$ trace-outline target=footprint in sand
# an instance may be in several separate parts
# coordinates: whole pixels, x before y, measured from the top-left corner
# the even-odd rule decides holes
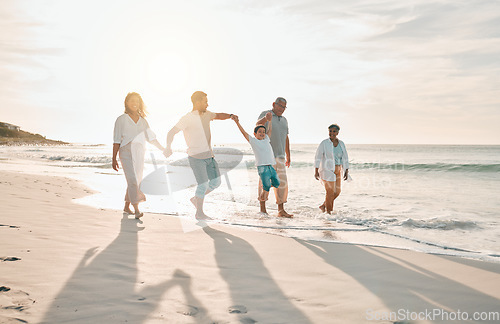
[[[249,317],[245,317],[240,319],[240,323],[247,324],[252,324],[257,323],[257,321]]]
[[[248,312],[247,308],[243,305],[234,305],[228,308],[228,312],[232,314],[245,314]],[[257,323],[257,321],[249,317],[243,317],[239,319],[239,322],[243,324],[252,324]]]
[[[16,261],[21,260],[21,258],[15,257],[0,257],[0,259],[2,262],[9,261]]]
[[[199,311],[197,307],[189,305],[184,305],[183,309],[178,310],[177,313],[179,313],[188,316],[195,316],[197,315]]]
[[[6,313],[12,316],[16,316],[30,308],[30,306],[36,301],[29,297],[29,294],[23,291],[17,290],[13,290],[8,287],[2,286],[0,292],[0,296],[2,301],[0,310],[5,311],[4,314]],[[7,317],[8,322],[27,322],[21,319],[13,317]],[[3,321],[0,322],[4,323]]]
[[[0,227],[4,227],[3,226],[10,228],[21,228],[19,226],[15,226],[11,225],[0,224]]]
[[[28,321],[18,318],[12,318],[1,316],[0,317],[0,323],[7,324],[11,324],[9,323],[15,324],[24,323],[28,323]]]
[[[247,313],[247,308],[245,306],[241,305],[235,305],[228,308],[228,312],[231,313],[243,314]]]

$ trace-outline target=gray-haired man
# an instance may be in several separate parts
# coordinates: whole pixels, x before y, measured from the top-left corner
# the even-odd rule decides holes
[[[288,191],[288,187],[286,171],[286,167],[290,167],[291,162],[290,151],[290,147],[288,134],[289,132],[287,119],[282,116],[286,108],[287,102],[283,97],[278,97],[273,104],[273,109],[264,111],[260,115],[256,125],[265,125],[267,129],[266,113],[271,112],[272,114],[272,127],[273,131],[270,140],[276,161],[275,170],[277,171],[280,182],[280,186],[275,189],[276,202],[278,206],[278,216],[290,218],[294,216],[284,211],[284,205],[287,201]],[[268,194],[263,193],[262,181],[259,181],[259,197],[261,212],[267,213],[266,206],[266,202],[268,198]]]

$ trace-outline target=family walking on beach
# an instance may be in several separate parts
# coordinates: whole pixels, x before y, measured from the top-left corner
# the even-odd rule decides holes
[[[140,189],[143,173],[146,141],[157,147],[167,158],[172,155],[171,145],[176,134],[182,131],[187,145],[188,161],[197,182],[195,196],[190,199],[196,210],[195,219],[206,220],[212,219],[203,212],[204,197],[221,185],[219,168],[212,149],[210,125],[211,120],[233,120],[254,151],[259,178],[258,198],[261,212],[267,214],[266,203],[272,186],[274,190],[279,217],[291,218],[294,216],[286,211],[283,205],[287,202],[288,186],[286,168],[291,166],[290,147],[288,121],[283,115],[287,107],[287,100],[279,96],[273,103],[272,109],[261,112],[256,123],[253,136],[249,135],[240,124],[238,116],[231,113],[215,113],[207,110],[208,106],[207,94],[201,91],[195,91],[191,97],[193,107],[192,111],[181,117],[175,126],[168,132],[166,148],[161,145],[147,123],[145,106],[141,96],[134,92],[128,94],[125,99],[125,112],[115,121],[112,163],[113,170],[119,171],[118,155],[127,181],[124,212],[139,218],[143,216],[138,204],[147,200]],[[320,143],[315,156],[315,172],[314,177],[324,185],[326,192],[325,200],[319,208],[324,212],[332,213],[334,202],[341,190],[341,179],[347,180],[349,165],[347,150],[344,143],[336,137],[341,129],[338,125],[333,124],[329,126],[329,137]],[[132,203],[134,210],[129,209]]]

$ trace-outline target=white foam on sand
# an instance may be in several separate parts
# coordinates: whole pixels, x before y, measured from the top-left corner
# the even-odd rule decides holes
[[[432,253],[456,255],[498,262],[498,244],[480,235],[471,235],[480,230],[491,230],[479,222],[465,219],[454,219],[452,214],[432,215],[424,216],[414,204],[380,207],[394,202],[378,191],[361,190],[356,181],[343,184],[343,191],[337,202],[334,215],[322,214],[317,207],[324,194],[322,188],[304,168],[292,168],[288,170],[290,189],[289,202],[285,205],[288,211],[296,215],[293,219],[276,218],[277,211],[272,192],[268,204],[269,217],[262,217],[259,212],[257,197],[257,169],[246,167],[250,155],[245,155],[242,162],[235,168],[230,170],[222,168],[222,185],[207,197],[204,210],[214,221],[253,230],[302,239],[392,247]],[[122,171],[116,172],[109,168],[96,168],[93,164],[100,159],[107,163],[106,157],[97,154],[92,158],[78,158],[83,156],[79,150],[59,153],[72,158],[49,159],[45,156],[59,156],[57,150],[69,150],[69,148],[58,149],[51,153],[49,148],[16,148],[16,154],[4,157],[0,160],[3,170],[46,175],[57,175],[77,179],[93,190],[93,194],[74,201],[94,208],[122,210],[126,184]],[[145,178],[165,167],[165,177],[154,183],[156,176],[151,178],[152,182],[145,181],[143,186],[147,187],[147,202],[140,205],[143,212],[159,215],[177,215],[182,219],[191,220],[195,211],[189,200],[194,194],[195,181],[187,165],[166,165],[161,163],[157,165],[146,164],[144,172]],[[90,165],[75,166],[75,162],[81,163],[91,161]],[[177,154],[176,161],[181,161],[182,154]],[[464,235],[469,235],[467,242],[461,239]],[[364,179],[358,174],[357,179]],[[186,228],[191,228],[189,221]],[[164,184],[166,178],[166,192]]]

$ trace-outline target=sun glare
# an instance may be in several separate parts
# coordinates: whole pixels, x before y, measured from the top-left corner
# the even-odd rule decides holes
[[[182,91],[189,83],[191,76],[190,66],[186,59],[177,53],[169,53],[167,54],[159,54],[152,57],[146,64],[145,70],[146,76],[147,86],[159,93],[176,93]]]

